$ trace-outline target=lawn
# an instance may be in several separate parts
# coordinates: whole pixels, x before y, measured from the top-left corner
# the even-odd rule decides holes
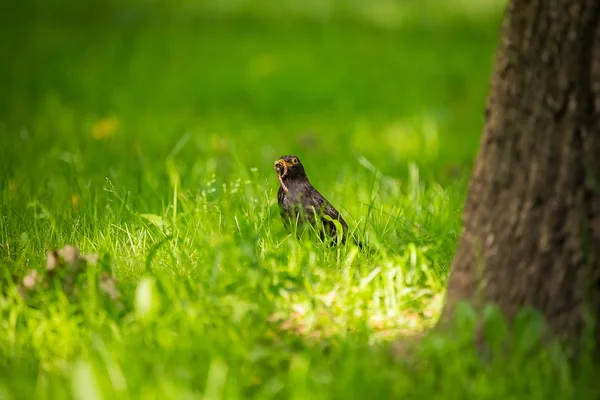
[[[560,347],[537,347],[541,323],[536,314],[522,314],[517,351],[507,355],[494,351],[484,358],[470,345],[473,312],[465,305],[451,334],[426,336],[418,344],[414,341],[435,324],[440,312],[453,253],[461,230],[462,207],[482,128],[484,107],[501,18],[501,6],[489,0],[474,8],[463,1],[396,3],[376,0],[370,8],[357,2],[283,2],[266,6],[261,2],[117,2],[77,4],[62,0],[52,5],[32,0],[2,17],[0,123],[0,399],[331,398],[589,398],[593,390],[590,365],[569,365]],[[313,184],[338,208],[369,250],[363,252],[352,246],[332,248],[311,240],[296,240],[283,229],[276,201],[278,182],[272,163],[283,154],[296,154],[302,161]],[[507,327],[492,307],[486,314],[488,340],[500,343]]]

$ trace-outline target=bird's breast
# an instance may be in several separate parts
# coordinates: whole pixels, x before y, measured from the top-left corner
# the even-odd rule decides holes
[[[302,204],[301,198],[302,196],[302,191],[298,188],[293,185],[290,186],[292,187],[288,186],[288,191],[283,190],[280,186],[278,193],[278,199],[279,205],[283,207],[287,211],[291,211],[298,206]]]

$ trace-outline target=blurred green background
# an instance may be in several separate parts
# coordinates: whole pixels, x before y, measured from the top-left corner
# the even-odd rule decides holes
[[[229,173],[234,166],[228,154],[232,149],[245,164],[268,169],[277,155],[295,153],[308,165],[330,171],[355,165],[358,157],[365,156],[384,174],[402,176],[409,161],[427,165],[439,180],[470,169],[482,126],[484,102],[500,16],[501,2],[493,0],[476,2],[446,1],[197,1],[160,2],[156,1],[50,2],[29,0],[18,4],[5,4],[2,14],[0,115],[2,140],[3,177],[20,174],[26,164],[28,176],[35,170],[36,186],[43,187],[47,175],[56,173],[56,157],[67,151],[80,160],[82,172],[92,180],[110,175],[110,167],[135,170],[140,153],[147,162],[145,169],[158,165],[183,135],[190,133],[194,138],[181,155],[186,160],[197,160],[199,168],[208,168],[200,162],[219,154],[215,168],[221,173]],[[108,140],[93,140],[93,125],[103,119],[115,120],[119,130]],[[138,190],[156,189],[156,185],[139,177]]]

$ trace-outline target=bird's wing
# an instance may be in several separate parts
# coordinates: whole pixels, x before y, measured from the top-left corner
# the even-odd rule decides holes
[[[315,189],[310,191],[309,195],[302,198],[302,201],[305,209],[310,209],[313,214],[312,216],[314,219],[314,213],[318,214],[321,218],[321,221],[331,235],[337,233],[337,229],[334,223],[324,216],[328,216],[333,220],[337,220],[342,226],[342,231],[346,231],[348,227],[347,224],[339,212]]]

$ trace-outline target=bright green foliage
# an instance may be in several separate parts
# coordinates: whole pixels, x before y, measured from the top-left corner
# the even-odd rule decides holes
[[[514,352],[501,351],[510,329],[492,307],[484,312],[490,353],[478,354],[470,342],[474,315],[465,305],[455,334],[428,336],[409,352],[406,338],[431,328],[440,312],[451,260],[461,228],[460,213],[483,122],[483,111],[500,19],[499,7],[489,0],[471,10],[465,1],[398,3],[375,1],[369,10],[357,2],[282,2],[270,8],[259,2],[139,2],[73,3],[61,0],[54,4],[29,0],[20,12],[2,15],[0,119],[0,398],[156,399],[315,398],[589,398],[592,393],[592,364],[568,365],[559,347],[540,347],[542,322],[527,313],[518,321]],[[330,248],[315,242],[295,240],[283,230],[276,205],[277,181],[272,162],[283,153],[300,156],[312,182],[341,212],[370,251],[363,254],[353,247]],[[66,290],[61,277],[49,278],[30,292],[22,288],[32,269],[45,278],[46,251],[68,244],[99,256]]]

